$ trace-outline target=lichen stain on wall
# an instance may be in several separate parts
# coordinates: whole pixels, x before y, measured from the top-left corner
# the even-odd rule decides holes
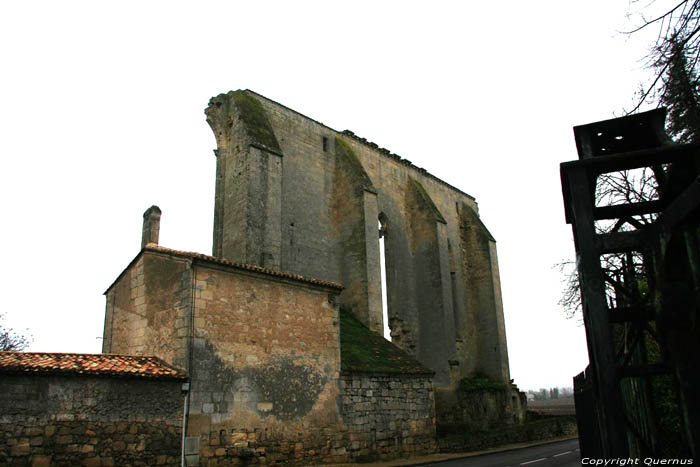
[[[216,413],[230,417],[236,411],[253,411],[262,419],[273,416],[280,420],[290,420],[303,417],[310,413],[320,394],[329,380],[329,376],[310,366],[299,363],[294,357],[276,357],[260,366],[248,366],[234,368],[224,362],[216,353],[213,346],[209,341],[205,341],[203,348],[197,350],[197,359],[200,363],[195,370],[195,385],[192,390],[194,394],[200,393],[204,398],[213,402],[203,402],[202,411],[206,413]],[[202,372],[209,376],[207,381],[202,381],[197,374],[203,377]]]

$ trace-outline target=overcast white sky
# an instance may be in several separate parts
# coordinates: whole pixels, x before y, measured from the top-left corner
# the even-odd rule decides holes
[[[570,226],[565,225],[558,163],[577,158],[572,126],[622,115],[645,73],[639,62],[649,42],[629,39],[617,33],[637,23],[626,18],[628,0],[554,0],[550,1],[448,2],[373,1],[199,2],[3,2],[0,6],[0,133],[3,266],[0,270],[1,312],[6,314],[6,325],[34,334],[33,351],[100,352],[104,315],[104,291],[139,251],[142,212],[154,203],[163,209],[160,242],[165,247],[211,253],[216,143],[202,113],[210,97],[234,89],[249,88],[340,131],[347,129],[392,151],[477,198],[483,220],[497,240],[512,378],[523,389],[571,385],[571,378],[588,364],[584,329],[559,310],[560,278],[552,264],[574,255]]]

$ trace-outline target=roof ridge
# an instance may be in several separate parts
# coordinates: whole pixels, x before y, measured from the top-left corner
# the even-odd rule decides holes
[[[258,265],[234,262],[223,258],[219,258],[201,253],[167,248],[154,243],[149,243],[144,246],[143,250],[167,253],[185,256],[195,259],[199,259],[233,267],[238,269],[261,273],[273,276],[285,278],[307,283],[338,289],[344,288],[340,283],[307,277],[297,274],[269,269]]]
[[[293,112],[330,130],[335,132],[340,135],[344,135],[350,137],[363,144],[375,150],[380,154],[386,157],[394,160],[413,169],[417,172],[442,184],[449,188],[458,192],[476,202],[475,197],[454,186],[429,172],[425,169],[415,165],[409,160],[401,157],[400,155],[396,154],[385,148],[381,147],[375,143],[357,135],[352,131],[347,129],[340,131],[330,127],[329,126],[302,113],[250,89],[245,89],[245,91],[267,100],[283,108]]]

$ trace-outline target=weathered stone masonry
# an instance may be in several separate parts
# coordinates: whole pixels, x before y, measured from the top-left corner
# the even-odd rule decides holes
[[[102,356],[91,355],[96,365],[86,367],[77,372],[69,365],[53,368],[11,368],[7,363],[13,352],[0,352],[0,465],[67,466],[134,465],[178,465],[180,453],[184,399],[180,389],[185,376],[150,378],[148,374],[134,374],[128,377],[104,374],[99,365]],[[60,358],[65,361],[66,354],[30,355],[29,358]]]
[[[388,310],[388,320],[393,342],[434,371],[438,403],[446,413],[454,408],[454,394],[461,379],[482,374],[510,388],[510,378],[495,240],[479,218],[475,199],[388,151],[349,132],[339,132],[249,90],[214,96],[205,112],[217,141],[217,176],[213,256],[343,283],[344,289],[337,299],[341,309],[350,313],[375,332],[382,333],[381,288],[377,223],[381,222],[385,243]]]
[[[104,350],[166,355],[175,360],[181,359],[191,381],[186,436],[195,442],[188,456],[190,463],[229,462],[305,463],[346,461],[430,452],[435,448],[435,423],[431,373],[370,330],[354,329],[362,335],[344,347],[368,346],[368,339],[378,339],[378,345],[387,347],[406,367],[388,375],[358,375],[346,370],[341,378],[341,324],[336,298],[341,289],[337,284],[227,261],[204,255],[167,249],[149,243],[106,292],[108,298]],[[170,340],[162,335],[162,329],[170,329]],[[357,384],[366,391],[354,392]],[[172,323],[161,328],[158,323]]]
[[[151,354],[182,370],[154,365],[159,381],[115,379],[112,373],[71,376],[12,376],[0,382],[0,408],[8,408],[0,418],[0,459],[14,464],[57,465],[178,464],[180,446],[187,465],[232,465],[254,463],[305,464],[324,462],[355,462],[431,453],[436,449],[437,424],[517,423],[521,414],[516,389],[510,381],[495,241],[479,218],[474,199],[399,157],[347,131],[340,133],[250,91],[235,91],[212,98],[205,113],[218,141],[213,256],[158,247],[160,209],[154,205],[144,213],[141,250],[107,290],[102,356],[81,356],[83,369],[123,360],[139,376],[145,371],[138,362]],[[379,234],[385,238],[388,314],[393,343],[381,338],[382,324]],[[459,392],[460,385],[469,377],[485,378],[500,389],[496,398],[484,392]],[[26,362],[20,372],[32,371],[32,362]],[[180,393],[180,384],[186,377],[190,383]]]
[[[382,330],[381,289],[377,224],[381,218],[385,229],[389,322],[394,342],[436,372],[436,383],[441,387],[455,387],[460,378],[479,372],[504,382],[510,380],[494,239],[478,219],[474,198],[443,182],[405,160],[347,132],[340,133],[251,91],[236,91],[214,97],[205,113],[217,139],[217,180],[213,255],[219,257],[339,282],[345,287],[338,300],[342,309],[348,310],[375,332]],[[487,248],[476,247],[461,231],[466,223],[486,238]]]

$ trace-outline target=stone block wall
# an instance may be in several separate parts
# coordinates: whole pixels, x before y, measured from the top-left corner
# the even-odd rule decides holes
[[[347,454],[354,461],[367,461],[375,459],[386,459],[434,453],[436,447],[434,402],[432,378],[426,376],[378,374],[342,373],[340,380],[340,405],[343,423],[348,432]]]
[[[81,376],[31,376],[3,374],[0,380],[0,465],[65,466],[83,465],[87,466],[130,465],[175,465],[179,464],[184,399],[180,392],[181,382]]]
[[[347,455],[338,448],[343,445],[337,405],[340,362],[338,310],[332,299],[340,289],[320,286],[198,262],[194,266],[195,290],[193,319],[194,327],[193,356],[190,374],[191,387],[187,436],[199,440],[201,462],[211,462],[215,459],[242,462],[253,457],[264,458],[265,462],[304,463],[310,460],[347,460]]]
[[[188,360],[188,340],[190,325],[190,304],[192,297],[191,260],[176,257],[152,250],[143,250],[110,287],[105,294],[107,299],[102,353],[112,353],[136,355],[154,355],[180,368],[187,368]]]

